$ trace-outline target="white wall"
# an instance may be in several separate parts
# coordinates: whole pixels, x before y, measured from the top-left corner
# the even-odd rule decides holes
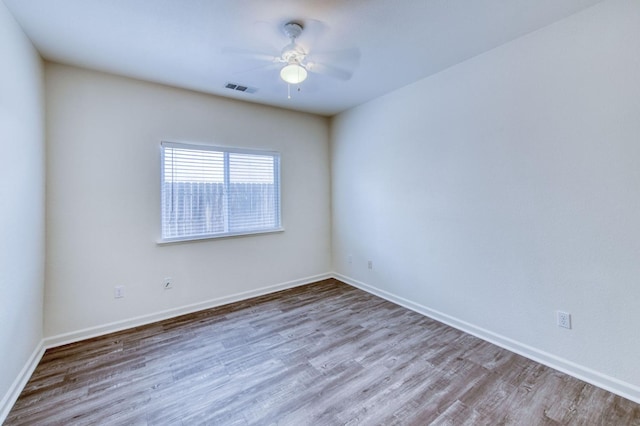
[[[47,143],[47,252],[45,312],[45,336],[77,338],[146,320],[156,319],[158,313],[173,314],[186,307],[196,308],[314,279],[330,271],[329,145],[327,120],[320,117],[249,104],[56,64],[46,64]],[[159,148],[161,140],[197,142],[280,151],[281,159],[283,233],[157,246],[160,228]],[[115,285],[125,285],[125,299],[113,299]],[[174,279],[174,289],[162,290],[162,279],[168,276]]]
[[[0,422],[3,417],[3,412],[16,389],[16,381],[38,347],[42,337],[42,308],[44,273],[44,193],[44,106],[43,68],[41,59],[4,4],[0,0],[0,56],[2,64],[0,68],[0,148],[2,163],[0,170],[0,364]]]
[[[332,189],[334,270],[348,280],[545,362],[552,364],[640,401],[640,333],[640,111],[640,2],[611,0],[336,117],[332,123]],[[555,310],[566,310],[573,315],[573,330],[559,329],[555,324]],[[373,270],[366,269],[369,258],[373,261]]]

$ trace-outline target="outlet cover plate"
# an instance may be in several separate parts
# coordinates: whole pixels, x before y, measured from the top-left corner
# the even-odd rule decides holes
[[[571,329],[571,317],[570,313],[565,312],[561,311],[557,311],[557,325],[562,328]]]

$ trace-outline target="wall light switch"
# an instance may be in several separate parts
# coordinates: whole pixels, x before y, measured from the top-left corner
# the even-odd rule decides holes
[[[125,287],[123,286],[116,286],[114,289],[114,298],[123,298],[125,295]]]
[[[172,289],[173,287],[173,281],[172,277],[165,277],[163,281],[163,288],[166,290]]]

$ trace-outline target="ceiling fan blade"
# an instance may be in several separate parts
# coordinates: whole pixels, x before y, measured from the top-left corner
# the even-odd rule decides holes
[[[239,75],[244,74],[260,71],[260,72],[278,69],[282,66],[280,63],[274,62],[264,63],[260,65],[253,67],[241,69],[233,71],[233,74]]]
[[[359,48],[350,48],[346,49],[329,51],[310,51],[307,58],[312,62],[327,63],[335,64],[336,66],[340,65],[341,67],[350,69],[354,68],[359,64],[361,55]]]
[[[307,56],[307,61],[320,64],[325,64],[331,67],[346,70],[353,72],[360,64],[360,49],[354,48],[349,49],[345,49],[329,51],[311,51]]]
[[[310,72],[327,75],[340,80],[345,81],[350,80],[360,61],[360,50],[356,48],[343,49],[332,51],[325,51],[313,52],[308,55],[308,61],[307,66]]]
[[[232,48],[227,47],[222,49],[222,53],[228,55],[236,57],[268,62],[279,63],[283,60],[278,56],[265,53],[248,50],[244,49]]]
[[[306,65],[308,71],[318,74],[326,75],[339,80],[346,81],[350,80],[353,74],[351,71],[346,70],[336,67],[319,63],[311,62]]]

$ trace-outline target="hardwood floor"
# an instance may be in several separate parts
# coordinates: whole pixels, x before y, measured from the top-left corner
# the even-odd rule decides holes
[[[557,424],[640,425],[640,405],[558,372],[435,321],[334,280],[329,280],[48,350],[6,420],[6,425],[265,425],[373,425],[482,424],[553,425]]]

